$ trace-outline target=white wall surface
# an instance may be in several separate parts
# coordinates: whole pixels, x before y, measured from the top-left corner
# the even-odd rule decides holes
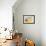
[[[0,0],[0,27],[6,27],[10,29],[12,28],[12,8],[13,4],[17,1],[15,0]]]
[[[40,45],[41,43],[41,0],[22,0],[22,2],[21,1],[21,0],[20,1],[21,3],[19,4],[17,4],[13,6],[15,8],[13,9],[14,11],[13,10],[14,14],[15,23],[14,21],[15,25],[15,28],[19,31],[17,32],[22,32],[23,33],[25,38],[28,37],[26,38],[31,39],[35,41],[36,45],[37,46],[42,46]],[[35,24],[23,24],[23,15],[35,15]],[[19,6],[16,6],[17,5]]]
[[[46,0],[42,0],[41,4],[42,2],[41,9],[41,28],[42,26],[41,30],[41,34],[42,42],[42,46],[46,46]]]
[[[25,38],[27,37],[28,39],[32,39],[35,40],[36,43],[36,46],[46,46],[46,36],[45,36],[46,35],[46,31],[45,31],[46,29],[45,28],[46,26],[45,25],[46,25],[46,21],[45,20],[46,20],[45,18],[46,18],[46,5],[45,4],[46,4],[45,2],[46,2],[45,0],[22,0],[22,3],[21,0],[20,1],[18,1],[19,3],[17,3],[13,6],[13,13],[14,13],[14,16],[15,18],[14,19],[15,19],[15,22],[14,23],[15,23],[15,27],[19,32],[22,32],[24,35]],[[32,14],[35,15],[35,24],[23,24],[23,15],[32,15]],[[40,45],[41,43],[42,45]],[[21,3],[20,2],[21,2]],[[28,35],[27,35],[28,34]]]

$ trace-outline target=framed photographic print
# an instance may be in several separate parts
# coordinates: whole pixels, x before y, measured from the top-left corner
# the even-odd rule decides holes
[[[23,15],[23,24],[35,24],[35,15]]]

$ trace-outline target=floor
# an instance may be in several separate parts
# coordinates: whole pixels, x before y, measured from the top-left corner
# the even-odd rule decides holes
[[[16,46],[16,39],[11,39],[13,40],[7,40],[2,44],[0,46]],[[22,42],[20,46],[23,46],[25,45],[22,45]],[[19,46],[18,44],[17,46]]]
[[[1,45],[0,46],[16,46],[15,41],[15,39],[11,40],[6,40],[6,42],[5,42]]]

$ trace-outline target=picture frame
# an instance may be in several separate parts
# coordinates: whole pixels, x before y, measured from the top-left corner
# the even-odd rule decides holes
[[[23,15],[23,24],[35,24],[35,15]]]

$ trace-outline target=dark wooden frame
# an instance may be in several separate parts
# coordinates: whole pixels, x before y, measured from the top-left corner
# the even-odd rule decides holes
[[[35,15],[23,15],[23,24],[35,24]],[[32,23],[24,23],[24,17],[26,16],[30,16],[34,17],[34,22]]]

